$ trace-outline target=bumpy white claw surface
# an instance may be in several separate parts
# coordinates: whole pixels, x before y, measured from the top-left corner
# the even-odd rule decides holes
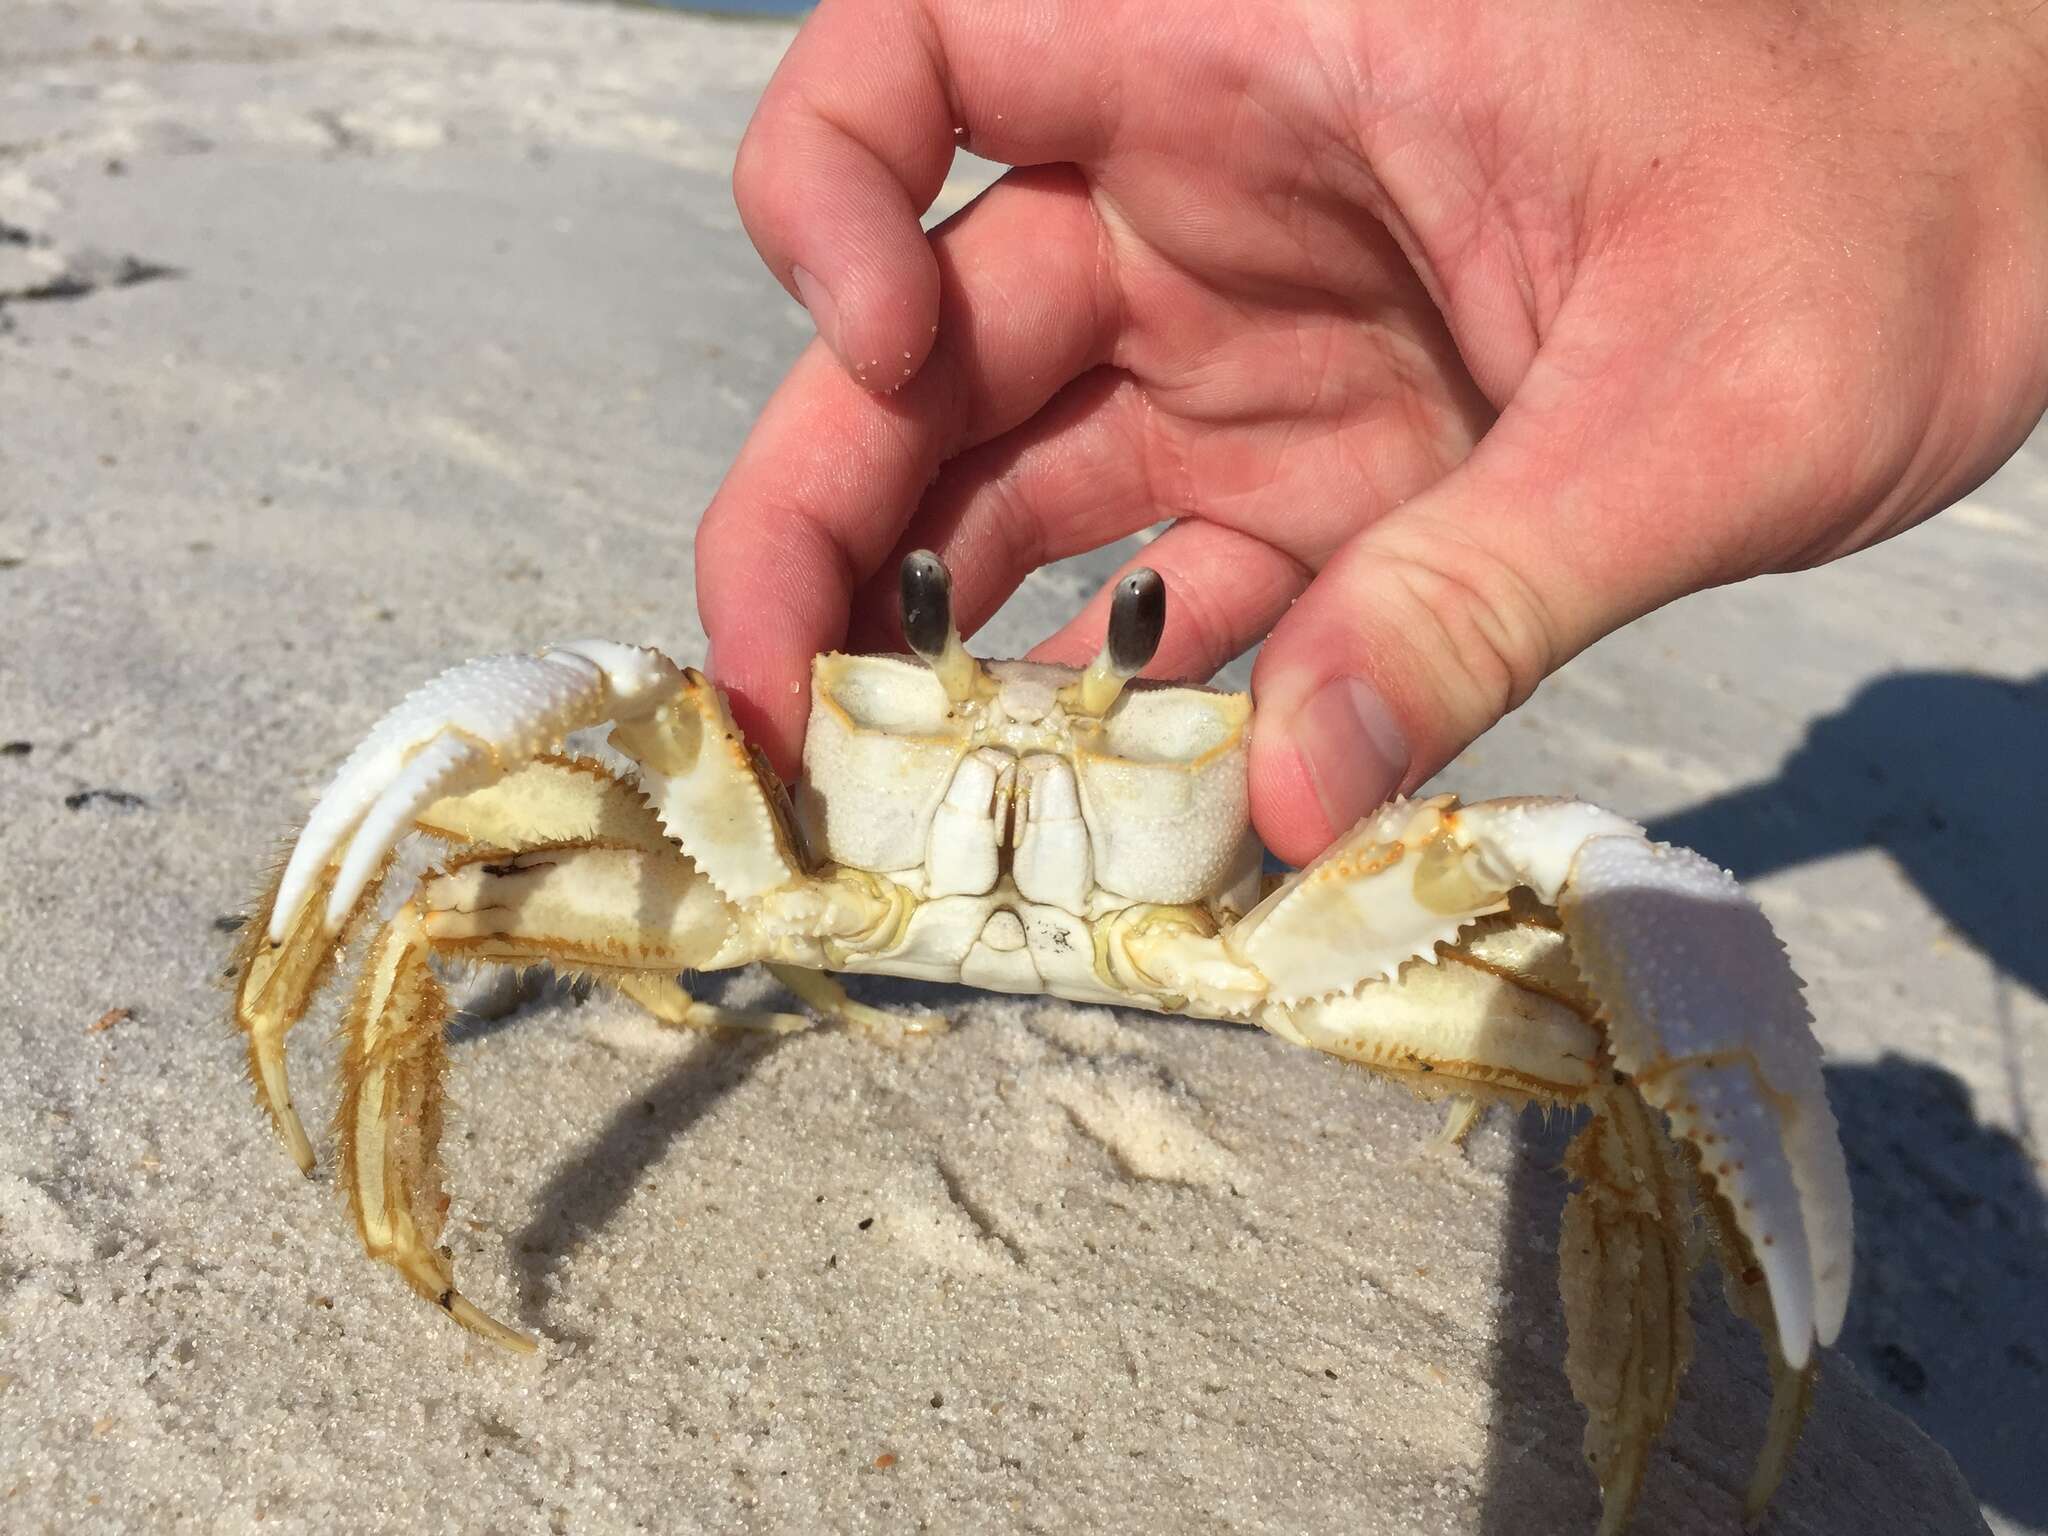
[[[385,716],[342,765],[320,799],[293,850],[273,909],[267,937],[279,944],[330,860],[340,853],[341,867],[322,916],[329,934],[341,926],[414,814],[443,795],[469,788],[556,747],[567,733],[607,720],[633,718],[655,707],[680,684],[681,672],[659,652],[605,641],[577,641],[535,654],[491,656],[450,669],[416,690]]]
[[[1784,1359],[1795,1369],[1805,1364],[1815,1343],[1833,1343],[1846,1308],[1852,1257],[1850,1191],[1835,1122],[1825,1096],[1819,1049],[1796,975],[1766,918],[1730,875],[1696,853],[1625,836],[1593,837],[1579,852],[1558,903],[1578,966],[1609,1015],[1609,1038],[1616,1064],[1699,1152],[1702,1170],[1725,1197],[1766,1278]]]

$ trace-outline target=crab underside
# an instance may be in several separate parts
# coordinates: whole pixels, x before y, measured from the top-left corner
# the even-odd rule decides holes
[[[1244,695],[1130,682],[1157,646],[1165,592],[1149,571],[1119,584],[1104,652],[1086,671],[971,659],[952,627],[944,567],[922,554],[904,565],[904,631],[920,657],[818,657],[803,780],[792,799],[742,738],[716,688],[653,650],[590,640],[460,665],[410,695],[351,754],[317,804],[238,954],[236,1008],[258,1094],[303,1171],[315,1158],[286,1086],[284,1039],[354,936],[368,949],[347,1015],[340,1175],[366,1248],[467,1328],[517,1349],[533,1342],[475,1307],[453,1285],[438,1164],[447,1005],[436,964],[549,965],[612,985],[667,1023],[699,1027],[798,1028],[804,1019],[726,1011],[691,999],[678,974],[762,962],[820,1015],[862,1027],[904,1027],[849,999],[829,972],[875,972],[1244,1022],[1453,1100],[1446,1132],[1459,1137],[1488,1101],[1584,1108],[1560,1248],[1570,1386],[1589,1415],[1584,1449],[1604,1492],[1603,1531],[1625,1525],[1689,1356],[1688,1288],[1704,1230],[1734,1308],[1758,1327],[1775,1388],[1748,1509],[1759,1512],[1782,1474],[1810,1397],[1815,1348],[1837,1337],[1848,1295],[1852,1233],[1845,1167],[1798,978],[1761,913],[1721,869],[1611,813],[1567,799],[1394,802],[1284,880],[1265,875],[1249,822],[1245,759],[1252,707]],[[565,753],[567,737],[610,724],[603,760]],[[423,840],[438,858],[393,858]]]

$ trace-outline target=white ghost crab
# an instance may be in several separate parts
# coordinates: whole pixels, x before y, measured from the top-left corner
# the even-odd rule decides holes
[[[1454,1100],[1447,1133],[1461,1136],[1484,1101],[1585,1107],[1592,1115],[1566,1156],[1576,1180],[1560,1245],[1571,1387],[1590,1415],[1585,1449],[1605,1494],[1604,1531],[1625,1524],[1689,1356],[1688,1288],[1701,1224],[1725,1272],[1730,1302],[1762,1331],[1776,1387],[1749,1507],[1759,1511],[1782,1474],[1810,1397],[1815,1347],[1834,1341],[1846,1308],[1852,1243],[1846,1173],[1798,980],[1764,918],[1727,875],[1694,852],[1650,843],[1635,823],[1578,801],[1525,798],[1462,806],[1449,796],[1385,806],[1295,875],[1266,878],[1247,812],[1248,698],[1199,688],[1125,683],[1148,662],[1164,621],[1164,588],[1150,571],[1120,583],[1104,652],[1087,671],[969,658],[952,626],[945,569],[921,553],[903,568],[905,634],[922,659],[831,654],[816,659],[804,779],[792,801],[738,732],[717,689],[654,650],[588,641],[460,665],[413,693],[374,729],[323,794],[238,957],[236,1012],[259,1095],[303,1170],[314,1155],[287,1091],[283,1041],[367,912],[383,909],[349,1015],[339,1136],[342,1179],[367,1249],[469,1329],[518,1349],[533,1342],[475,1307],[453,1286],[438,1168],[446,1005],[434,961],[554,966],[608,982],[667,1022],[703,1026],[802,1027],[786,1015],[741,1015],[692,1001],[677,974],[762,962],[821,1015],[871,1027],[881,1016],[848,998],[826,972],[875,972],[1245,1022]],[[631,773],[563,753],[567,736],[605,723]],[[413,833],[444,845],[447,856],[420,876],[391,855]]]

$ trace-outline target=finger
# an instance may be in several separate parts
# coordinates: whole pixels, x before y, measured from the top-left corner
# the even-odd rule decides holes
[[[1688,394],[1677,370],[1656,378],[1583,359],[1562,368],[1539,357],[1515,399],[1469,459],[1435,486],[1360,532],[1330,562],[1274,630],[1253,672],[1257,712],[1251,758],[1253,813],[1265,844],[1289,862],[1303,863],[1394,793],[1412,789],[1530,695],[1545,676],[1592,641],[1680,594],[1754,570],[1743,535],[1762,499],[1786,494],[1703,457],[1717,446],[1765,441],[1769,407],[1706,419],[1707,402]]]
[[[955,615],[968,635],[985,622],[1039,565],[1096,548],[1171,518],[1231,527],[1311,570],[1320,567],[1357,528],[1426,488],[1468,453],[1492,415],[1472,394],[1448,345],[1440,352],[1389,325],[1348,335],[1355,388],[1329,389],[1329,374],[1295,381],[1296,359],[1269,359],[1233,340],[1234,354],[1200,370],[1299,390],[1298,400],[1264,400],[1233,415],[1185,418],[1188,392],[1139,383],[1118,368],[1101,368],[1074,381],[1035,418],[947,464],[900,539],[895,557],[856,595],[851,637],[857,649],[901,649],[890,569],[909,549],[931,548],[954,572]],[[1218,666],[1232,653],[1216,649],[1235,626],[1224,622],[1203,652]]]
[[[736,159],[733,187],[742,220],[769,269],[810,311],[823,339],[853,376],[878,391],[894,388],[924,363],[940,323],[940,274],[918,221],[938,193],[962,137],[988,156],[1017,165],[1086,160],[1098,145],[1105,94],[1096,75],[1118,53],[1102,51],[1097,7],[929,6],[914,0],[827,0],[805,24],[762,97]]]
[[[1037,412],[1064,384],[1105,357],[1116,328],[1115,276],[1095,211],[1078,176],[1067,168],[1013,172],[940,232],[933,245],[942,279],[943,334],[926,369],[893,396],[879,397],[856,386],[820,346],[807,351],[772,397],[700,525],[696,540],[698,604],[720,682],[729,689],[740,722],[782,773],[794,772],[809,704],[804,684],[812,655],[842,642],[852,590],[881,565],[942,462],[963,447],[999,435]]]
[[[1280,549],[1232,528],[1202,521],[1178,522],[1127,561],[1066,627],[1033,650],[1029,659],[1084,666],[1102,646],[1116,582],[1133,570],[1150,567],[1164,579],[1167,592],[1165,632],[1142,676],[1202,681],[1262,639],[1310,583],[1310,570]]]

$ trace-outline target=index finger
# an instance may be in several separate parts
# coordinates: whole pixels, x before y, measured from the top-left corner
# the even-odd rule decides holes
[[[796,767],[809,706],[804,682],[813,655],[843,642],[852,592],[885,561],[944,460],[1033,416],[1072,378],[1105,359],[1118,329],[1118,298],[1106,234],[1078,172],[1063,167],[1011,174],[933,237],[941,293],[939,335],[927,367],[894,395],[878,396],[855,384],[820,344],[807,350],[771,398],[700,525],[696,540],[698,606],[720,681],[728,690],[741,725],[785,776]]]
[[[936,0],[826,0],[804,26],[767,87],[740,148],[734,172],[736,202],[751,239],[777,280],[810,311],[823,339],[855,376],[877,391],[894,388],[926,358],[937,318],[938,276],[918,221],[937,195],[958,146],[1013,166],[1085,161],[1099,148],[1115,48],[1105,46],[1102,4],[944,6]]]

